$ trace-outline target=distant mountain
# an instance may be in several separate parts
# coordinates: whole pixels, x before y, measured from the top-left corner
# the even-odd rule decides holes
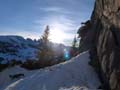
[[[20,60],[24,61],[28,59],[36,59],[36,57],[35,52],[37,51],[38,41],[34,41],[30,39],[24,39],[23,37],[19,36],[0,36],[0,61],[4,62],[5,63],[11,60]]]
[[[27,39],[22,38],[24,37],[18,36],[14,36],[10,35],[8,36],[0,36],[0,63],[6,63],[12,60],[21,61],[23,62],[27,60],[34,60],[38,59],[36,57],[38,49],[38,45],[42,47],[43,46],[41,42],[41,46],[38,40],[33,40],[29,38]],[[54,56],[58,56],[61,55],[64,51],[65,47],[67,49],[70,49],[70,47],[65,46],[62,44],[60,44],[50,43],[56,55]]]

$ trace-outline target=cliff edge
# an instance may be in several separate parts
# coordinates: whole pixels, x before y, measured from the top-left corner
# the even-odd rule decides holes
[[[83,46],[85,47],[81,46],[80,48],[81,51],[81,48],[82,47],[82,50],[90,49],[91,59],[91,60],[90,64],[94,66],[103,84],[102,88],[103,87],[107,90],[120,90],[120,0],[96,0],[95,3],[94,9],[92,14],[91,19],[89,22],[91,25],[91,27],[87,28],[82,28],[84,27],[88,27],[88,25],[86,24],[88,21],[85,23],[84,22],[84,26],[81,27],[78,32],[81,37],[81,41],[82,40],[80,43],[81,45],[85,45]],[[86,44],[84,43],[88,42],[88,44]],[[86,48],[85,44],[86,45],[88,46]],[[80,33],[83,32],[84,30],[84,33]]]

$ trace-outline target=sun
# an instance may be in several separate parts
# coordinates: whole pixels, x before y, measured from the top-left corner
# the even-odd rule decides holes
[[[63,43],[65,37],[64,32],[63,32],[57,27],[56,27],[50,30],[50,38],[49,36],[50,41],[54,42],[55,43]]]

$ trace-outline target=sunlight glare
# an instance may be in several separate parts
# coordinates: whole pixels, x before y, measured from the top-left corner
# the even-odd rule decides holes
[[[61,27],[55,25],[55,27],[52,27],[50,30],[50,39],[49,37],[50,41],[51,41],[55,43],[63,43],[63,42],[65,38],[65,34],[61,29]]]

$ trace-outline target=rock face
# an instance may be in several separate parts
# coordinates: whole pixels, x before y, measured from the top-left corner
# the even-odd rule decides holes
[[[91,40],[92,42],[93,37],[92,39],[93,33],[92,31],[94,31],[90,29],[92,29],[91,26],[92,28],[91,21],[89,20],[83,23],[81,23],[82,25],[79,29],[77,33],[80,35],[77,37],[81,38],[80,41],[79,47],[79,51],[80,53],[89,49],[90,49],[90,48],[92,45]]]
[[[90,43],[92,44],[90,48],[92,49],[90,51],[91,55],[91,59],[95,61],[93,62],[98,62],[97,65],[99,62],[99,71],[98,69],[99,75],[103,83],[104,88],[106,88],[108,90],[120,90],[120,0],[96,0],[94,10],[90,20],[92,25],[92,26],[89,30],[86,35],[93,33],[92,34],[92,39]]]
[[[90,49],[94,52],[96,52],[97,59],[99,60],[101,71],[101,76],[104,82],[106,87],[110,87],[111,90],[120,90],[120,57],[120,0],[96,0],[95,5],[95,7],[91,18],[92,26],[92,30],[95,30],[94,31],[93,46],[94,49]],[[109,86],[106,86],[107,85]]]

